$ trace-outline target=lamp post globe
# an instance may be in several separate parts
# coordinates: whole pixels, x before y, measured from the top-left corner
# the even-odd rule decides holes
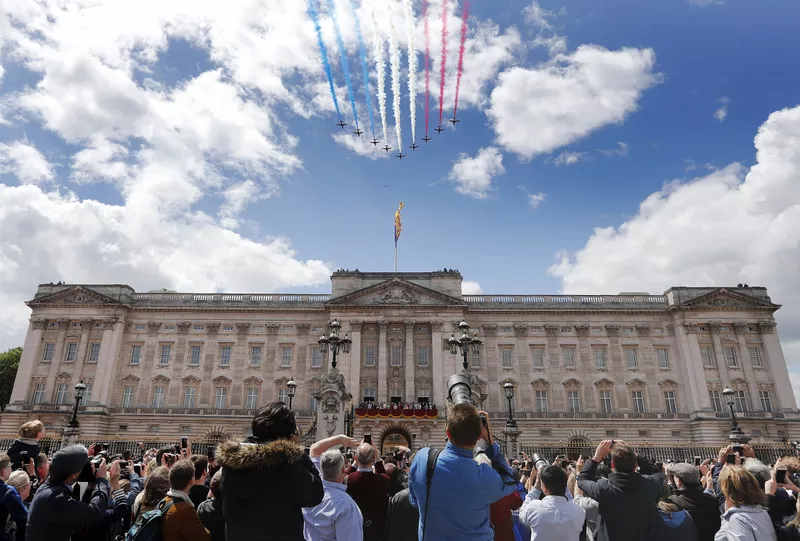
[[[505,392],[505,396],[508,402],[508,418],[506,422],[507,427],[510,429],[516,428],[516,422],[513,417],[513,408],[514,390],[514,386],[511,382],[507,382],[502,386]]]
[[[71,428],[79,428],[79,422],[77,418],[77,412],[82,400],[87,387],[81,380],[75,386],[75,401],[73,411],[72,418],[68,425]]]
[[[454,332],[447,342],[451,354],[455,355],[460,352],[463,360],[462,365],[465,372],[469,369],[468,360],[468,354],[471,346],[473,354],[477,354],[480,352],[481,340],[477,338],[477,333],[473,333],[471,338],[469,334],[470,327],[466,321],[462,320],[458,326],[460,333],[460,337],[456,338]]]
[[[341,326],[337,319],[333,319],[329,324],[329,331],[327,335],[324,334],[317,340],[320,347],[320,353],[327,353],[329,350],[332,354],[331,370],[335,370],[337,366],[337,356],[340,351],[345,354],[350,353],[352,341],[346,332],[343,338],[339,337]]]
[[[291,377],[287,384],[289,403],[289,409],[292,410],[292,405],[293,399],[296,393],[296,389],[298,385]]]
[[[735,391],[728,387],[721,392],[725,398],[730,410],[731,422],[731,428],[729,438],[732,443],[744,444],[749,442],[750,438],[746,436],[739,425],[737,420],[734,406],[735,402]]]

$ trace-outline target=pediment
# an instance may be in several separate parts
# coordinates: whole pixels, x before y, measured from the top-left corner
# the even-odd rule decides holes
[[[629,387],[645,387],[646,383],[642,380],[637,378],[635,378],[630,380],[625,384]]]
[[[42,296],[27,302],[28,306],[41,306],[46,305],[50,306],[57,305],[68,305],[72,306],[79,305],[90,305],[94,306],[101,305],[121,305],[119,301],[82,286],[75,286],[58,292]]]
[[[120,380],[124,383],[130,383],[134,384],[139,382],[140,378],[134,375],[131,374]]]
[[[150,380],[154,383],[165,383],[165,384],[170,382],[169,378],[163,375],[157,375]]]
[[[540,378],[533,381],[532,384],[535,387],[548,387],[550,386],[550,382],[544,379]]]
[[[242,381],[246,384],[253,385],[260,385],[264,382],[263,381],[262,379],[255,376],[249,376]]]
[[[579,387],[583,385],[582,382],[574,378],[570,378],[568,379],[561,384],[564,386],[577,386]]]
[[[182,382],[186,384],[196,384],[201,382],[200,378],[197,377],[193,375],[189,375],[183,378],[182,377]]]
[[[220,375],[213,379],[212,382],[217,385],[228,385],[233,381],[229,378],[225,376]]]
[[[605,378],[601,378],[601,379],[595,382],[594,385],[599,387],[602,386],[608,386],[612,387],[615,385],[614,382],[609,379]]]
[[[333,305],[390,307],[405,306],[465,306],[462,300],[399,278],[394,278],[332,299],[328,304]]]
[[[765,309],[773,311],[779,309],[780,306],[767,301],[743,294],[725,288],[721,288],[681,304],[679,308],[726,309]]]

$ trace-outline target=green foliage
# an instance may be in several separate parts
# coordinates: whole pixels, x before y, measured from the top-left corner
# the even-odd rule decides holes
[[[8,350],[4,352],[0,353],[0,408],[4,408],[9,402],[20,361],[22,352],[22,347],[16,347]]]

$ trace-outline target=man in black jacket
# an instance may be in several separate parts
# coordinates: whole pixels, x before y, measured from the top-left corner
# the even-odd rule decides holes
[[[385,527],[384,541],[418,541],[419,511],[411,505],[410,500],[409,489],[405,488],[391,497],[388,506]]]
[[[636,472],[637,464],[637,457],[633,449],[622,441],[606,440],[598,445],[594,457],[587,461],[578,477],[578,485],[585,495],[599,502],[598,541],[669,541],[669,533],[658,511],[656,504],[663,478],[660,474],[652,475],[642,475]],[[597,465],[610,453],[612,472],[606,479],[595,480]]]
[[[71,486],[77,481],[88,460],[88,453],[85,447],[76,444],[62,449],[54,455],[51,464],[49,477],[39,488],[30,506],[26,536],[26,541],[69,541],[75,528],[104,521],[110,494],[109,483],[106,479],[107,470],[105,462],[102,458],[96,468],[92,466],[96,479],[90,502],[85,504],[73,498]]]
[[[299,444],[299,436],[293,412],[282,402],[275,402],[261,408],[256,412],[252,424],[253,435],[244,443],[229,441],[219,445],[216,455],[217,463],[222,466],[221,481],[221,501],[225,523],[227,541],[261,541],[268,539],[287,541],[302,541],[304,522],[301,507],[315,507],[323,500],[324,492],[319,472]]]
[[[721,518],[716,499],[713,495],[705,493],[700,484],[700,474],[697,468],[689,464],[681,463],[671,463],[668,470],[673,475],[677,490],[675,494],[669,497],[669,501],[688,512],[694,522],[698,532],[698,541],[713,541],[716,533],[720,529]]]

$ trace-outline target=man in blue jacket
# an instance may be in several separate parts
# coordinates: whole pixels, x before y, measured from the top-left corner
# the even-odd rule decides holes
[[[411,468],[409,478],[410,503],[419,510],[419,539],[426,541],[446,541],[454,539],[461,541],[493,541],[494,535],[490,520],[490,505],[516,490],[516,485],[498,444],[491,442],[488,414],[479,411],[471,404],[460,404],[453,407],[448,414],[447,423],[448,443],[438,456],[431,481],[428,499],[426,491],[427,481],[426,473],[430,448],[424,448],[417,453]],[[503,475],[484,461],[475,461],[474,453],[485,454]],[[486,427],[482,426],[481,415],[486,418]]]

